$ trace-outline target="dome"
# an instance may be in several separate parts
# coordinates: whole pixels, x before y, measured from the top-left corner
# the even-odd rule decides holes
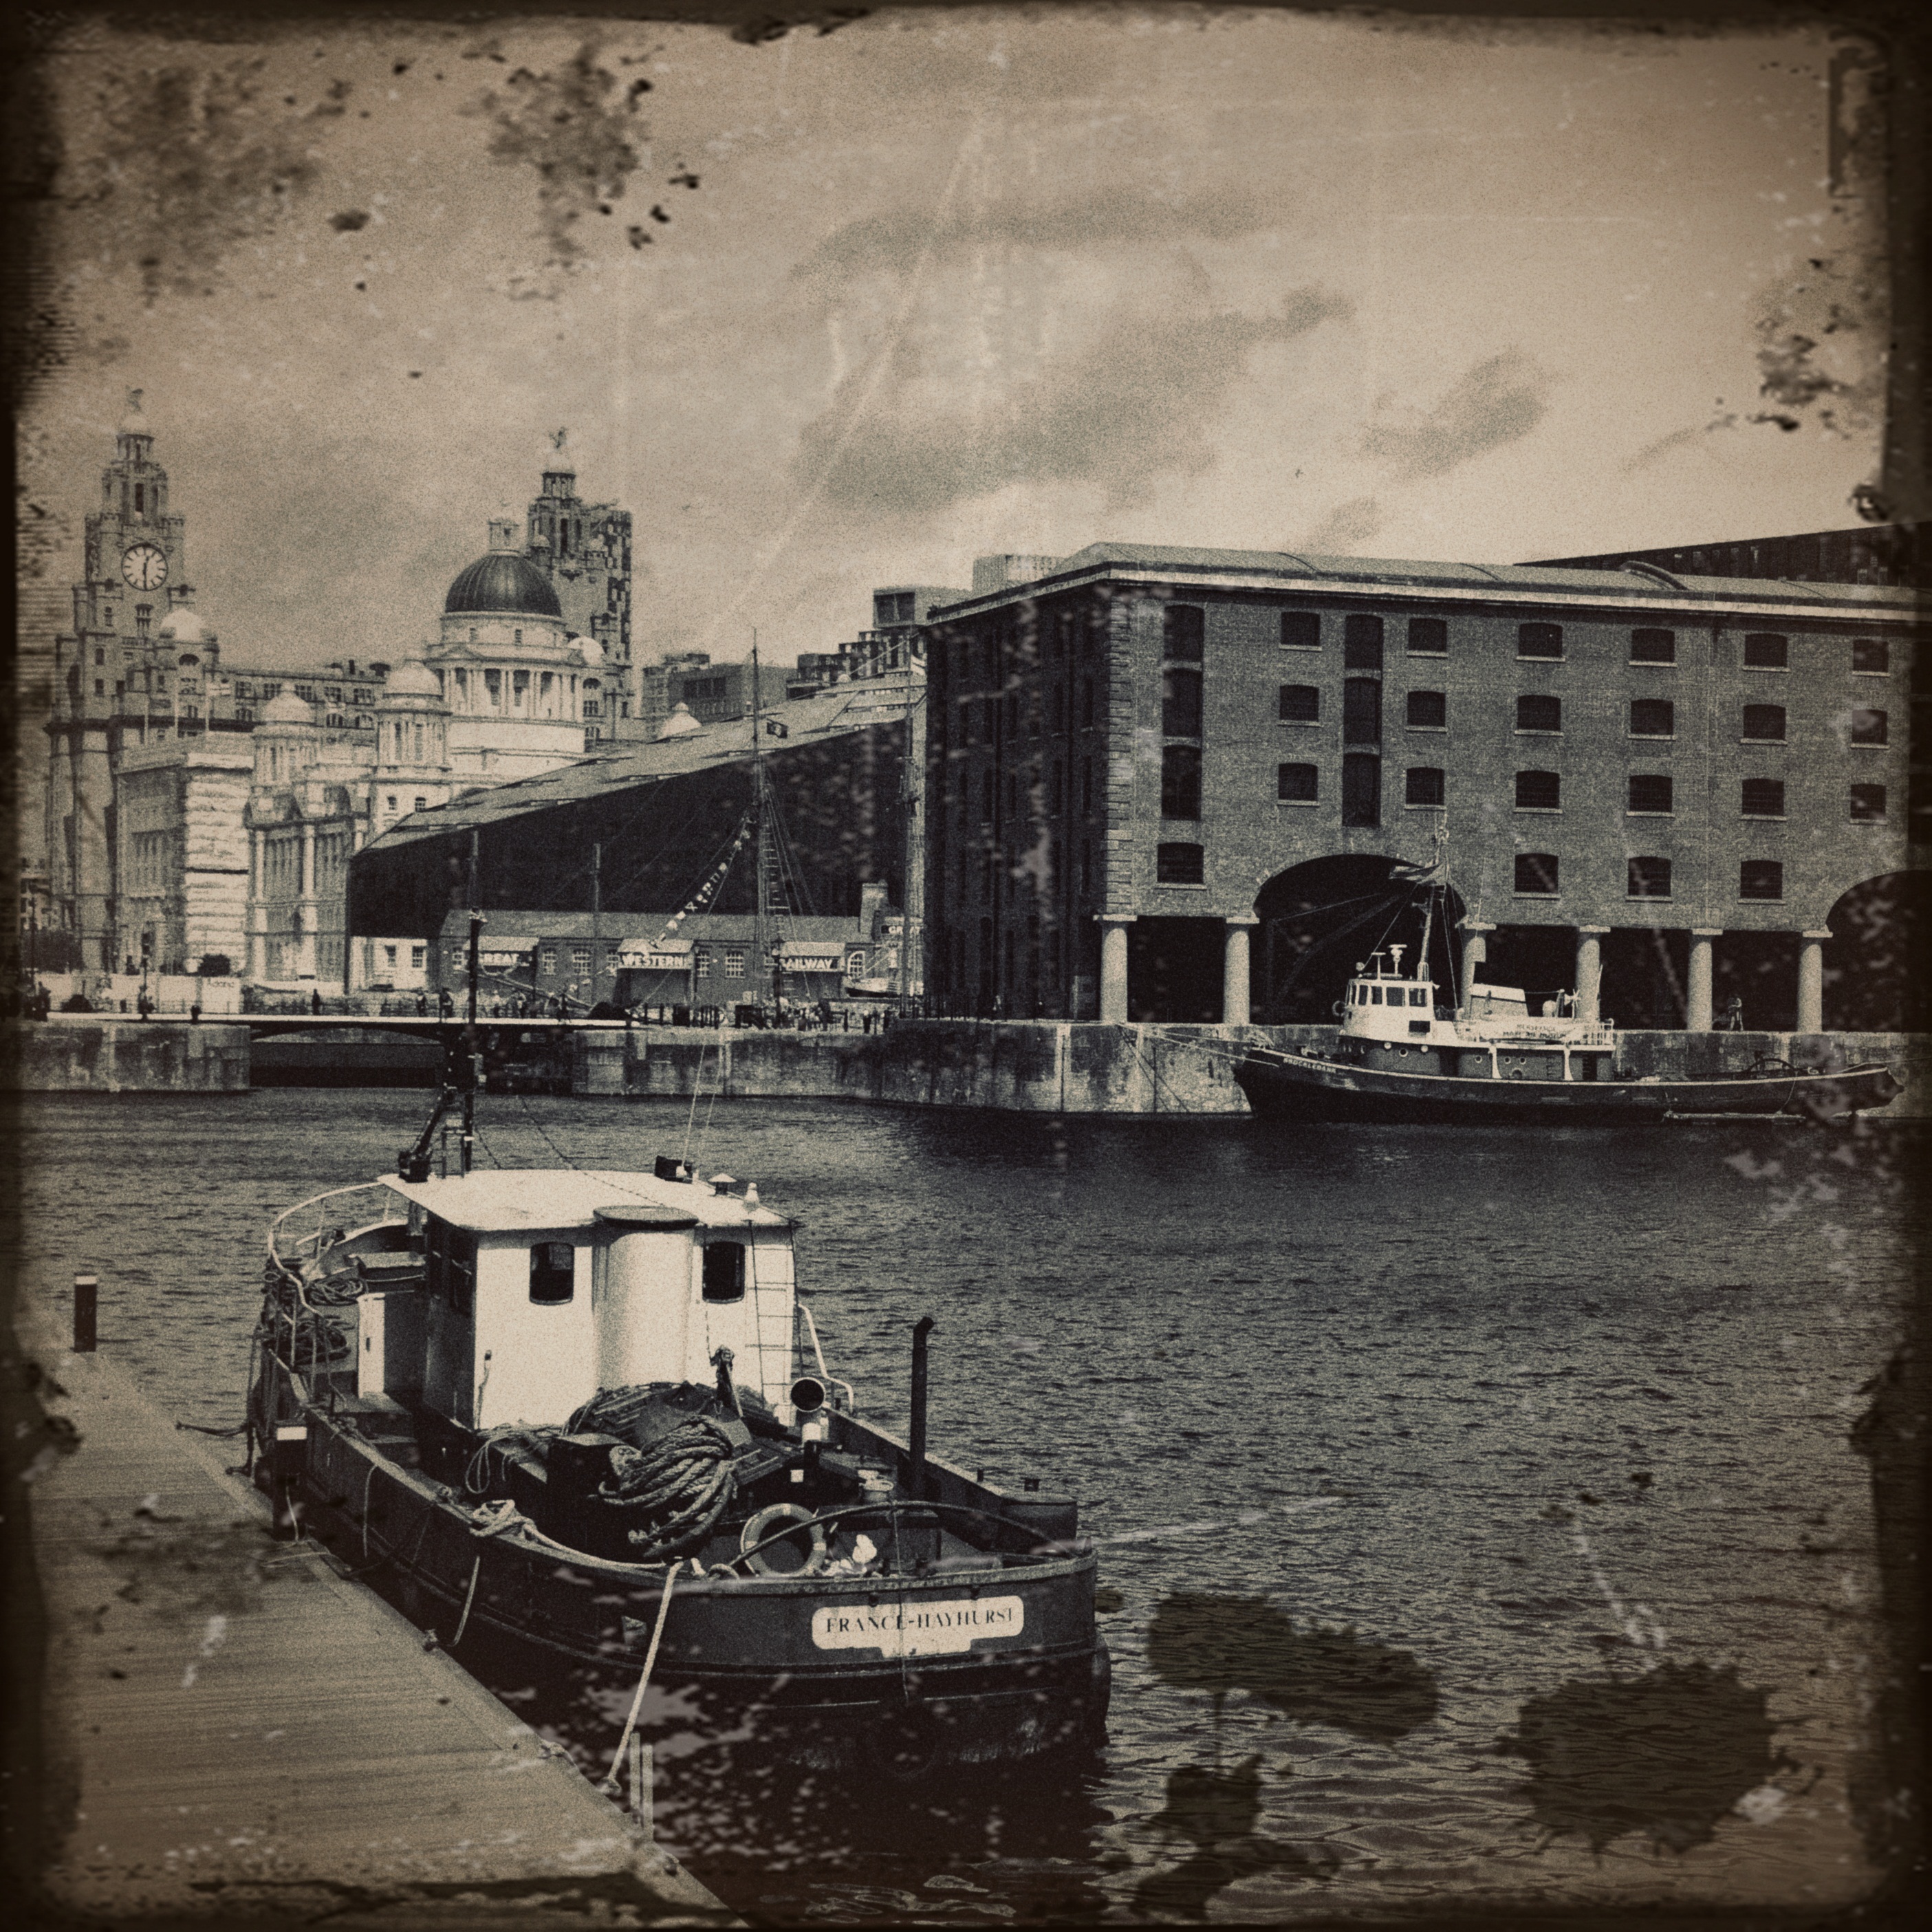
[[[263,707],[260,722],[264,724],[312,724],[313,708],[286,688]]]
[[[194,610],[182,606],[170,612],[158,628],[160,638],[184,644],[205,642],[208,634],[202,621]]]
[[[556,592],[547,575],[520,554],[508,550],[494,550],[469,565],[453,581],[445,598],[446,614],[516,614],[560,620],[562,614]]]
[[[656,734],[658,741],[701,730],[703,725],[692,716],[686,704],[680,702],[675,706]]]
[[[604,661],[605,653],[602,646],[592,638],[580,635],[573,637],[568,641],[569,646],[578,652],[586,668],[595,669],[601,667]]]
[[[406,660],[392,671],[385,684],[382,702],[402,698],[430,698],[440,700],[442,694],[440,680],[422,660]]]

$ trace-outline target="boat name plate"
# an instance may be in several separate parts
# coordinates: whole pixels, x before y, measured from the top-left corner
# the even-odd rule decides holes
[[[812,1622],[812,1642],[820,1650],[875,1648],[889,1658],[964,1653],[976,1640],[1017,1636],[1024,1628],[1024,1605],[1017,1594],[969,1600],[904,1602],[869,1607],[860,1603],[827,1606],[814,1610]]]

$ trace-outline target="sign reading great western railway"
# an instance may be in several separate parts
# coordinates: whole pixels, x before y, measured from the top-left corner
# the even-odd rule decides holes
[[[964,1653],[976,1640],[1016,1636],[1023,1628],[1024,1612],[1021,1597],[1011,1595],[980,1599],[875,1605],[845,1604],[818,1609],[812,1616],[812,1631],[814,1646],[822,1649],[875,1648],[888,1658]]]

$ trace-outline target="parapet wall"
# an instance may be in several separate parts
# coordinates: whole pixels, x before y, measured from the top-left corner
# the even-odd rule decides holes
[[[142,1091],[222,1093],[246,1092],[250,1082],[250,1034],[244,1027],[222,1024],[185,1025],[82,1016],[58,1016],[41,1022],[7,1022],[0,1034],[8,1087],[14,1091],[91,1090],[112,1094]]]
[[[728,1097],[836,1097],[903,1104],[1067,1114],[1244,1113],[1247,1104],[1228,1073],[1228,1061],[1249,1042],[1284,1046],[1326,1046],[1336,1037],[1334,1027],[1221,1028],[1013,1022],[902,1021],[881,1034],[652,1029],[577,1036],[574,1090],[580,1094],[689,1096],[696,1084]],[[1619,1034],[1619,1065],[1634,1072],[1701,1076],[1748,1070],[1760,1055],[1805,1064],[1882,1060],[1904,1088],[1883,1118],[1932,1118],[1932,1035],[1697,1034],[1634,1030]]]

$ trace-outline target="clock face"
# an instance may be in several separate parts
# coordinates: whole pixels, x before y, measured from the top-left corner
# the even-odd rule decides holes
[[[165,585],[169,574],[168,562],[164,550],[150,542],[132,545],[124,554],[122,562],[122,573],[129,585],[137,590],[152,592]]]

